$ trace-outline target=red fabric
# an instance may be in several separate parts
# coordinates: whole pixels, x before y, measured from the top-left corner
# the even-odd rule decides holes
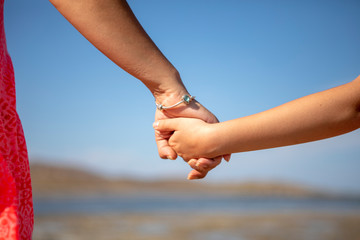
[[[9,55],[7,51],[4,28],[3,13],[4,0],[0,0],[0,240],[12,240],[16,239],[27,240],[31,239],[33,227],[33,208],[30,172],[26,145],[21,123],[16,111],[16,106],[15,87],[13,66]]]

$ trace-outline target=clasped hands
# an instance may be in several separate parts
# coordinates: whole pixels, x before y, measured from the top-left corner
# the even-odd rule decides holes
[[[184,134],[179,132],[174,133],[176,126],[180,121],[182,128],[187,129],[189,133],[193,133],[191,123],[195,121],[197,128],[201,127],[201,123],[219,123],[218,119],[208,110],[198,102],[195,100],[188,105],[183,104],[171,109],[161,110],[156,109],[155,118],[155,122],[153,126],[155,130],[155,138],[159,154],[161,158],[175,160],[178,155],[184,159],[184,161],[188,163],[193,170],[188,175],[188,180],[197,179],[201,179],[205,177],[208,172],[220,164],[223,157],[228,162],[230,158],[230,154],[220,155],[212,155],[216,153],[214,152],[210,155],[205,154],[203,157],[204,151],[200,151],[195,145],[191,147],[179,144],[187,141],[187,145],[191,145],[194,139],[189,135],[188,142],[186,138],[187,133]]]

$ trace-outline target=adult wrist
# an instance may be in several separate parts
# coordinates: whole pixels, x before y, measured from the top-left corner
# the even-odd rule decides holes
[[[188,94],[184,94],[186,95],[183,95],[180,101],[172,105],[164,105],[160,103],[156,103],[156,105],[157,109],[161,111],[163,110],[167,110],[172,109],[180,105],[181,104],[189,105],[191,101],[193,101],[195,98],[195,96],[189,96]]]
[[[169,94],[165,94],[160,97],[155,99],[155,105],[158,110],[163,111],[170,111],[172,110],[186,107],[194,102],[195,102],[195,96],[192,96],[185,91],[177,91],[179,92],[174,92]]]
[[[152,93],[154,97],[156,102],[165,106],[170,106],[182,100],[183,96],[186,95],[191,96],[184,85],[182,81],[178,72],[176,71],[173,75],[172,77],[161,80],[157,87],[152,90]]]

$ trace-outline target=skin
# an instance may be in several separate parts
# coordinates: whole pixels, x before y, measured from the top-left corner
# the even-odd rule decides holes
[[[151,39],[146,33],[138,21],[125,0],[49,0],[65,18],[86,38],[98,49],[116,64],[130,74],[142,81],[151,92],[157,102],[167,106],[171,105],[179,101],[184,94],[189,94],[183,83],[177,70],[160,51]],[[210,123],[214,123],[218,122],[217,118],[197,101],[193,101],[189,106],[180,106],[176,108],[163,111],[156,110],[155,116],[155,120],[167,119],[177,117],[184,117],[197,118]],[[196,179],[205,177],[208,171],[217,166],[221,162],[221,157],[214,159],[197,159],[198,166],[190,164],[194,169],[188,176],[189,179]],[[165,131],[155,131],[155,136],[160,158],[176,159],[177,155],[175,151],[170,147],[166,137],[169,133]]]
[[[169,144],[179,155],[185,159],[192,159],[200,157],[211,157],[224,154],[257,150],[291,145],[314,141],[332,137],[346,133],[360,128],[360,76],[351,82],[331,89],[303,97],[266,111],[249,116],[211,125],[198,119],[186,119],[182,118],[158,121],[154,123],[154,129],[162,131],[174,131],[169,140]]]

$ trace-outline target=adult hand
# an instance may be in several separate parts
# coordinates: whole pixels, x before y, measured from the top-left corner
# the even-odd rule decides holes
[[[189,105],[182,104],[176,107],[169,109],[163,110],[161,111],[157,109],[155,115],[155,121],[166,119],[182,117],[191,118],[195,118],[200,119],[208,123],[217,123],[218,119],[214,115],[198,102],[196,100],[192,100]],[[194,159],[184,158],[184,159],[194,170],[191,171],[188,176],[188,179],[200,179],[205,177],[209,171],[221,163],[222,155],[213,159],[205,158]],[[161,131],[155,130],[155,138],[157,145],[159,154],[161,158],[166,159],[170,159],[174,160],[177,158],[177,154],[169,145],[168,140],[173,132],[169,131]],[[182,97],[178,95],[179,96],[167,98],[166,100],[168,104],[161,102],[166,106],[168,106],[179,101]],[[230,159],[230,155],[224,156],[227,161]],[[177,99],[172,101],[170,98]]]

